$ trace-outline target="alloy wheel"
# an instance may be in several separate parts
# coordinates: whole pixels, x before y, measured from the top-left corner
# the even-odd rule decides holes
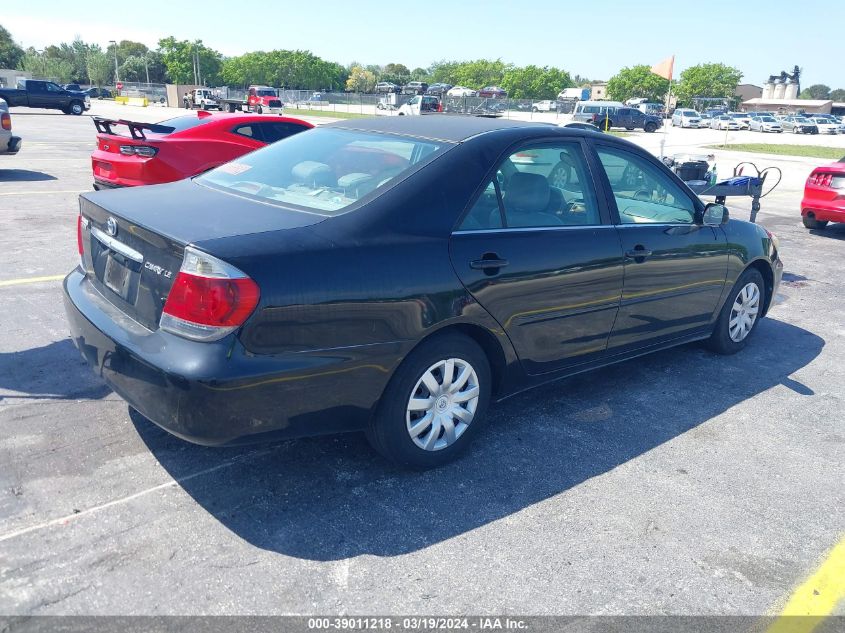
[[[429,367],[418,380],[412,392],[406,408],[406,425],[408,433],[416,446],[427,451],[438,451],[454,444],[467,429],[472,422],[478,405],[480,392],[478,376],[474,368],[466,361],[459,358],[449,358],[437,362]]]
[[[740,291],[737,295],[731,310],[729,322],[729,335],[731,340],[738,343],[745,339],[748,335],[753,327],[759,312],[760,290],[756,283],[747,283]]]

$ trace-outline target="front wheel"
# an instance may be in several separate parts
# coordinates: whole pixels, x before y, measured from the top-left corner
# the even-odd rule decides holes
[[[765,285],[761,273],[755,268],[749,268],[740,277],[734,286],[723,307],[712,334],[708,342],[710,349],[720,354],[728,355],[736,353],[745,347],[749,338],[762,315],[765,298]]]
[[[78,101],[75,101],[70,104],[69,110],[70,114],[78,116],[83,114],[84,110],[84,107],[82,103]]]
[[[653,133],[656,131],[657,127],[655,123],[651,122],[646,124],[644,128],[645,132],[649,133]]]
[[[483,416],[490,399],[491,389],[491,373],[485,353],[472,339],[458,334],[446,334],[432,339],[422,344],[404,359],[382,396],[379,407],[367,431],[368,439],[377,451],[398,465],[415,469],[427,469],[442,465],[456,458],[467,446],[483,425]]]

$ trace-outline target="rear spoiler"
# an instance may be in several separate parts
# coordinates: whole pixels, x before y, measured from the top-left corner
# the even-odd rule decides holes
[[[144,129],[153,133],[166,134],[174,132],[176,128],[164,125],[136,122],[125,120],[115,120],[98,117],[93,117],[94,124],[98,132],[102,134],[116,135],[111,126],[119,125],[123,125],[127,126],[133,139],[138,140],[146,140]]]

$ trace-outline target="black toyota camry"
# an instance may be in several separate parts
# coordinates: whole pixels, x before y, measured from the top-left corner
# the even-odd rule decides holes
[[[482,428],[487,404],[538,384],[682,343],[705,339],[717,353],[740,351],[771,304],[782,274],[776,239],[762,227],[730,218],[723,205],[705,205],[655,157],[624,140],[588,131],[485,118],[433,115],[355,120],[328,125],[290,137],[195,178],[170,184],[81,195],[78,225],[79,266],[64,279],[65,303],[74,341],[87,360],[129,404],[158,425],[187,440],[211,445],[364,430],[377,450],[403,466],[433,467],[455,457]]]

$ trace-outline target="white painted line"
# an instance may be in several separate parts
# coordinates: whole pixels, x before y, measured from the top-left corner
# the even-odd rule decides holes
[[[68,515],[14,531],[0,536],[0,542],[2,542],[43,529],[71,522],[81,517],[89,515],[104,509],[123,504],[146,495],[162,490],[176,486],[182,483],[234,465],[239,462],[252,457],[270,453],[272,449],[266,449],[239,456],[210,468],[188,475],[177,480],[173,480],[121,498]]]
[[[27,191],[5,192],[0,193],[0,196],[9,196],[30,195],[35,196],[47,194],[78,194],[86,192],[88,190],[44,190],[40,191]]]

